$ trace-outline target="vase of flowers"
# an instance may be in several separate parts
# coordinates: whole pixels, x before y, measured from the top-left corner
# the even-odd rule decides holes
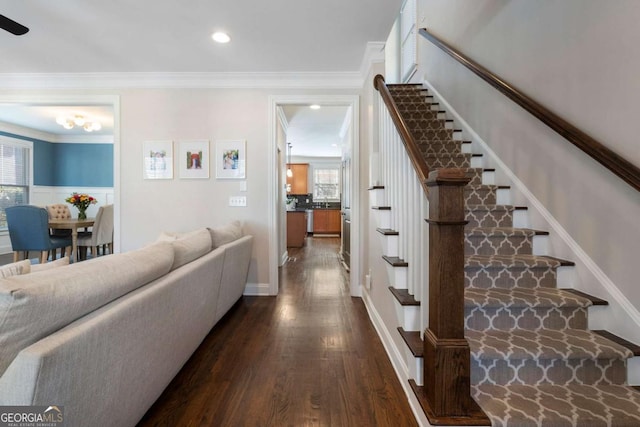
[[[87,218],[86,213],[86,209],[92,204],[96,204],[97,200],[93,197],[87,194],[82,194],[74,192],[71,196],[65,199],[66,202],[71,204],[78,209],[78,219],[83,220]]]

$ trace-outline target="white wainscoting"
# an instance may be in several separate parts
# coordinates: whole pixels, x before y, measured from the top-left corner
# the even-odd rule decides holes
[[[59,203],[66,203],[65,198],[69,197],[73,192],[84,193],[88,194],[96,198],[98,203],[90,206],[87,210],[87,217],[95,217],[100,206],[114,203],[114,192],[113,188],[107,187],[61,187],[39,186],[31,186],[30,204],[38,206],[44,206]],[[8,231],[2,231],[0,234],[0,253],[3,254],[12,252]],[[69,205],[73,216],[77,215],[77,210],[73,206]]]

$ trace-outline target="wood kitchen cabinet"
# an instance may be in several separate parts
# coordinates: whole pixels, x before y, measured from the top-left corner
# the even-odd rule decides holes
[[[288,194],[308,194],[308,174],[309,164],[303,163],[289,163],[286,167],[291,169],[293,174],[292,177],[287,176],[287,184]]]
[[[341,230],[341,217],[340,210],[336,209],[314,209],[313,216],[313,226],[314,234],[339,234]]]
[[[306,235],[307,219],[307,215],[304,211],[300,212],[296,211],[287,212],[287,247],[303,247]]]

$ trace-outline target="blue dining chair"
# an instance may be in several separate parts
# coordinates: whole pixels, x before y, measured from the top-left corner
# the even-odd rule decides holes
[[[41,253],[39,258],[41,263],[46,263],[48,258],[49,252],[52,251],[52,259],[55,259],[56,253],[56,249],[61,248],[61,257],[67,247],[70,255],[72,243],[71,237],[61,237],[51,236],[48,223],[49,215],[45,208],[29,205],[19,205],[17,206],[7,207],[5,210],[11,243],[14,254],[14,262],[19,261],[19,252],[24,252],[27,260],[29,251],[37,251]]]

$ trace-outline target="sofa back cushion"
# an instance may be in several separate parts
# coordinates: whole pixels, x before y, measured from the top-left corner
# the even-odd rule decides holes
[[[0,375],[4,372],[16,355],[24,348],[89,313],[169,272],[174,260],[174,251],[170,243],[160,242],[135,251],[102,257],[49,270],[0,279]]]
[[[212,245],[212,249],[215,249],[223,245],[235,241],[243,236],[242,224],[240,220],[236,220],[224,226],[215,228],[208,228],[211,235]]]
[[[182,234],[174,234],[176,238],[172,239],[166,237],[173,235],[169,233],[163,233],[159,239],[160,241],[164,240],[170,242],[174,250],[174,260],[172,270],[180,267],[198,258],[211,251],[212,246],[210,232],[205,228]]]

